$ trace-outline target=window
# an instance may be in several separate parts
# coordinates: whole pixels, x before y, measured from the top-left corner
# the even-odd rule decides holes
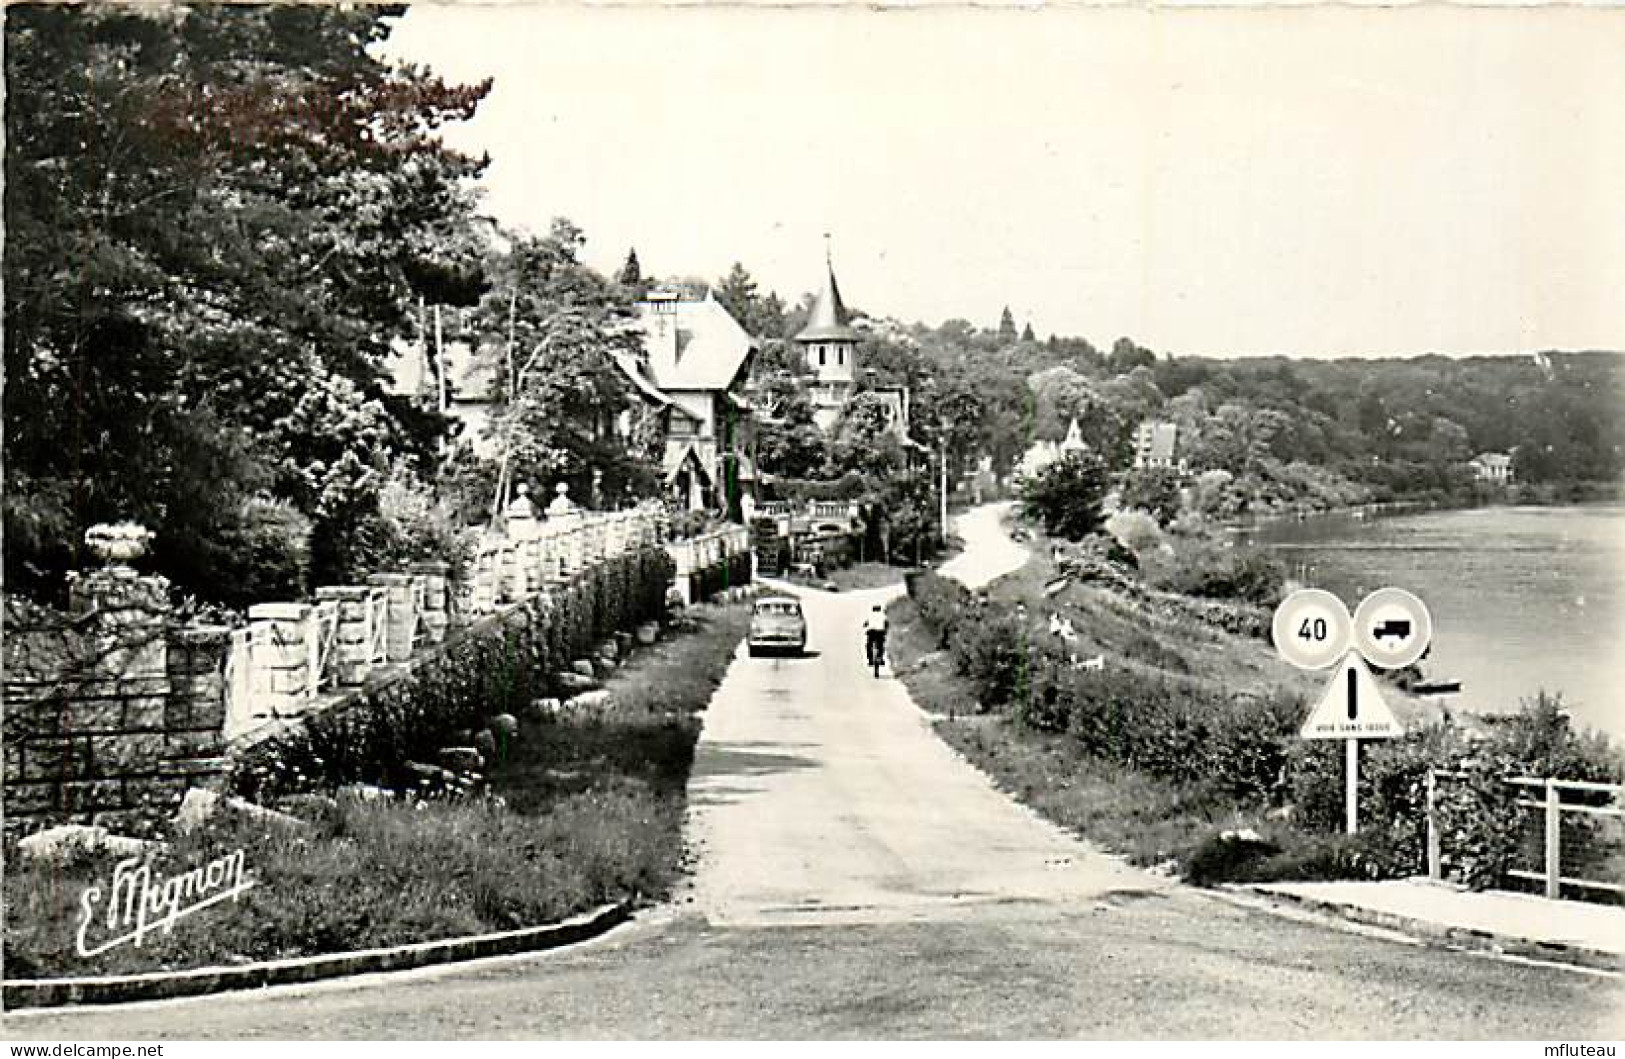
[[[821,367],[825,366],[826,347],[822,346],[818,346],[819,360],[819,366]]]
[[[844,365],[844,348],[838,348],[837,353],[837,363]]]

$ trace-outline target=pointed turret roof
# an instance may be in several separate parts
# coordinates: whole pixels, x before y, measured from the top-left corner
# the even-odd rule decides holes
[[[795,337],[797,342],[828,341],[846,341],[857,342],[861,336],[850,326],[849,315],[842,301],[831,261],[826,250],[826,283],[816,297],[806,325]]]

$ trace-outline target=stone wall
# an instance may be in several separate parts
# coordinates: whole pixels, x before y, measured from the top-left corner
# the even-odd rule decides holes
[[[216,783],[225,771],[223,731],[226,629],[181,627],[172,620],[165,580],[114,567],[73,577],[68,614],[8,605],[5,643],[4,802],[6,832],[9,836],[59,822],[97,823],[131,834],[173,809],[188,787]]]

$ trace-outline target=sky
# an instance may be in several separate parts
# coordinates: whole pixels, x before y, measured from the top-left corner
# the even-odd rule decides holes
[[[1039,334],[1082,335],[1103,348],[1123,334],[1158,351],[1189,355],[1370,356],[1625,347],[1625,9],[1316,8],[1278,10],[1132,8],[910,9],[417,4],[399,23],[388,50],[457,82],[495,78],[477,118],[447,132],[450,143],[491,156],[485,209],[504,223],[542,232],[561,214],[586,231],[588,262],[609,273],[635,247],[647,275],[721,277],[735,260],[790,302],[820,284],[827,232],[844,297],[868,313],[934,324],[952,316],[993,327],[1004,305]]]

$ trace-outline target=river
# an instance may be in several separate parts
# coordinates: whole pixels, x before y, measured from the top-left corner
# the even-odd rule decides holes
[[[1486,713],[1516,710],[1519,700],[1540,690],[1561,691],[1576,723],[1606,731],[1617,744],[1625,744],[1625,504],[1597,504],[1568,507],[1498,507],[1365,516],[1342,514],[1260,524],[1237,531],[1242,540],[1270,549],[1300,581],[1335,592],[1353,609],[1367,591],[1393,584],[1417,593],[1431,610],[1436,631],[1424,668],[1430,679],[1461,680],[1463,693],[1449,700],[1457,707]]]

